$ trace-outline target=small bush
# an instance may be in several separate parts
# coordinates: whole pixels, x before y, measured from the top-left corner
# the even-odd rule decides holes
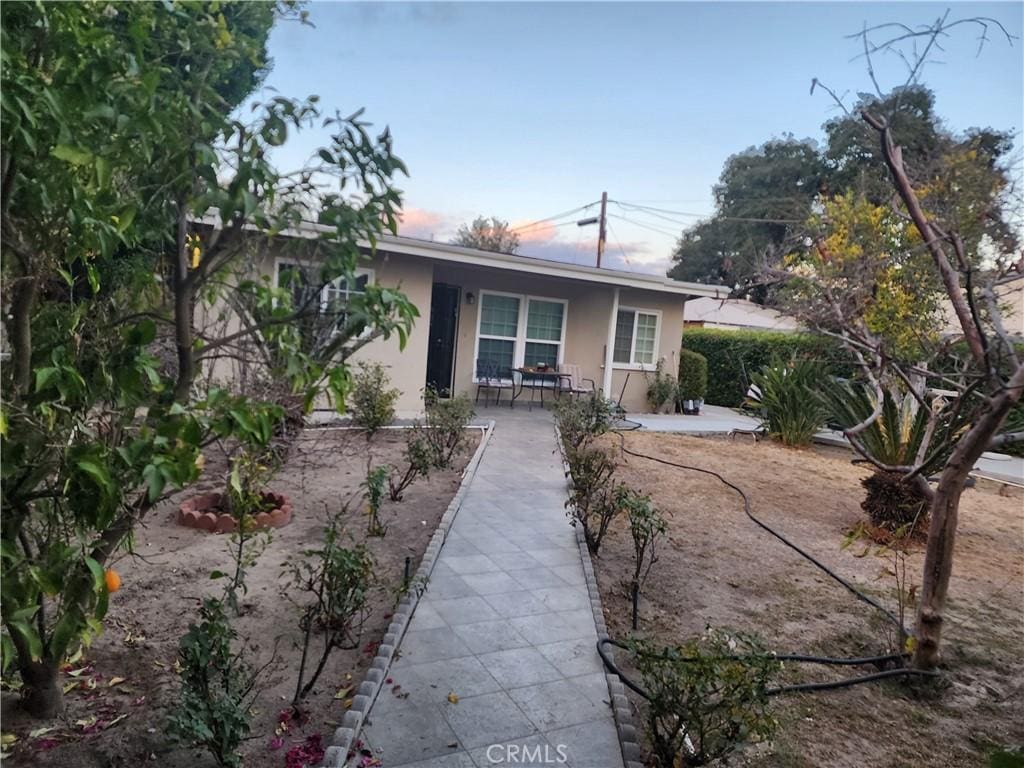
[[[292,705],[296,707],[310,692],[323,671],[331,652],[337,648],[350,649],[359,646],[363,618],[373,580],[374,561],[368,549],[362,543],[350,548],[341,547],[342,532],[339,515],[331,519],[325,532],[323,547],[302,551],[302,558],[289,564],[290,583],[282,590],[286,598],[293,601],[298,597],[300,610],[299,626],[303,633],[304,643]],[[320,631],[323,637],[319,661],[307,680],[307,660],[314,631]]]
[[[756,638],[709,628],[701,637],[676,647],[658,648],[646,640],[634,639],[629,642],[644,687],[650,697],[646,710],[646,722],[651,740],[654,764],[659,768],[678,768],[682,766],[701,766],[730,754],[746,743],[768,738],[777,726],[767,709],[767,684],[781,666]]]
[[[822,366],[824,373],[848,378],[852,376],[855,366],[850,356],[838,342],[828,337],[810,334],[773,331],[737,331],[706,328],[689,328],[682,334],[682,348],[703,354],[708,362],[708,387],[705,400],[710,404],[736,408],[742,405],[753,374],[776,359],[804,358],[816,361]]]
[[[352,378],[352,384],[348,400],[348,407],[351,413],[352,422],[366,431],[368,438],[372,437],[379,429],[392,423],[395,418],[394,405],[400,395],[399,389],[389,387],[390,379],[382,365],[378,363],[363,363]]]
[[[436,453],[433,446],[420,425],[415,425],[408,431],[405,449],[405,469],[400,471],[394,469],[388,477],[389,497],[391,501],[401,501],[406,489],[419,477],[427,477],[434,466]]]
[[[425,414],[425,435],[433,454],[432,464],[434,468],[444,469],[451,467],[453,456],[465,445],[467,427],[475,415],[472,400],[465,394],[442,399],[433,388],[429,387],[424,392]]]
[[[560,400],[555,406],[555,419],[565,450],[574,447],[584,447],[597,437],[607,432],[614,422],[615,410],[615,402],[595,395],[584,398]]]
[[[616,465],[612,455],[598,447],[569,448],[566,455],[573,486],[566,504],[571,524],[581,526],[589,551],[596,555],[610,524],[621,510],[621,495],[612,480]]]
[[[826,414],[816,391],[821,380],[821,372],[818,364],[805,360],[796,360],[786,364],[775,363],[754,374],[751,379],[758,392],[751,395],[749,403],[761,411],[762,425],[768,434],[788,446],[801,446],[809,444],[815,433],[825,424]]]
[[[181,668],[181,688],[178,706],[169,719],[170,732],[176,737],[188,743],[198,742],[207,749],[219,765],[231,768],[242,765],[237,749],[250,732],[250,709],[255,697],[254,691],[257,675],[238,652],[231,650],[237,635],[227,617],[224,605],[219,599],[207,598],[200,609],[200,623],[191,625],[179,645],[178,658]]]
[[[662,363],[659,359],[652,379],[648,377],[647,399],[652,412],[659,412],[665,405],[675,401],[677,388],[676,380],[670,375],[664,372]]]
[[[701,400],[705,398],[708,388],[708,361],[702,354],[683,348],[680,353],[678,388],[677,399],[681,401],[688,400]]]
[[[630,531],[634,546],[635,567],[631,586],[638,594],[643,587],[653,566],[657,561],[657,543],[667,532],[667,522],[652,505],[650,496],[644,495],[621,485],[618,500],[618,505],[626,511],[630,527]]]
[[[367,514],[368,518],[367,531],[367,536],[385,536],[387,528],[380,523],[379,513],[388,485],[388,479],[391,469],[386,465],[380,465],[372,468],[368,465],[366,480],[363,482],[364,494],[367,505]]]

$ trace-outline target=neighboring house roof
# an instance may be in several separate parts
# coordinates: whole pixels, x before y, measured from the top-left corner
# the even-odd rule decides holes
[[[703,323],[707,326],[791,331],[799,330],[800,326],[797,321],[774,310],[743,299],[723,299],[702,297],[688,301],[684,305],[684,322],[693,323]]]
[[[400,236],[384,235],[377,238],[377,250],[475,266],[480,266],[518,272],[598,283],[621,287],[656,291],[684,296],[725,297],[731,290],[725,286],[685,282],[654,275],[593,267],[521,255],[500,253]],[[333,228],[313,223],[304,223],[299,228],[284,230],[281,234],[286,236],[312,238],[319,234],[332,232]],[[203,222],[216,225],[216,219],[206,217]],[[361,247],[370,248],[370,242],[360,242]]]
[[[1002,284],[996,286],[994,291],[1003,316],[1003,324],[1007,333],[1020,338],[1024,338],[1024,275],[1007,278]],[[949,334],[960,335],[963,331],[951,303],[947,297],[942,300],[942,311],[945,317],[945,333]]]

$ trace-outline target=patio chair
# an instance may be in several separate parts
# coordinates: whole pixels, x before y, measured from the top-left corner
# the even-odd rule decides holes
[[[475,402],[479,402],[481,391],[491,390],[495,391],[495,405],[500,404],[500,398],[502,390],[512,390],[514,385],[511,377],[502,377],[500,368],[497,364],[489,361],[477,361],[476,369],[477,377],[477,390]],[[486,408],[488,404],[488,397],[485,393],[484,404]]]
[[[582,377],[580,365],[575,364],[561,364],[558,369],[560,374],[559,379],[559,391],[578,397],[584,395],[590,396],[596,394],[596,382],[591,379]]]

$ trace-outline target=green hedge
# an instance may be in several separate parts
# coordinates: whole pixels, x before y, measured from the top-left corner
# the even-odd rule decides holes
[[[708,363],[704,355],[685,348],[681,350],[678,377],[678,399],[693,399],[697,400],[706,398],[708,383]]]
[[[708,361],[708,389],[705,401],[710,404],[731,407],[739,407],[744,399],[751,375],[776,358],[787,359],[794,356],[817,360],[826,364],[830,374],[849,377],[854,370],[848,355],[837,342],[827,337],[808,334],[771,331],[737,331],[703,328],[687,328],[682,335],[682,348],[702,354]]]

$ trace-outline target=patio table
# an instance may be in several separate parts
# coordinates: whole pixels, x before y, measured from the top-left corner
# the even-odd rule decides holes
[[[544,406],[544,391],[549,388],[547,382],[551,381],[550,388],[556,398],[560,393],[562,379],[567,375],[551,367],[542,370],[534,367],[521,367],[512,369],[513,373],[519,375],[519,381],[518,388],[514,388],[510,407],[514,407],[515,400],[522,394],[524,388],[529,388],[531,392],[530,405],[531,409],[534,399],[534,394],[539,388],[540,392],[540,405]],[[534,383],[527,384],[527,377],[531,378]]]

